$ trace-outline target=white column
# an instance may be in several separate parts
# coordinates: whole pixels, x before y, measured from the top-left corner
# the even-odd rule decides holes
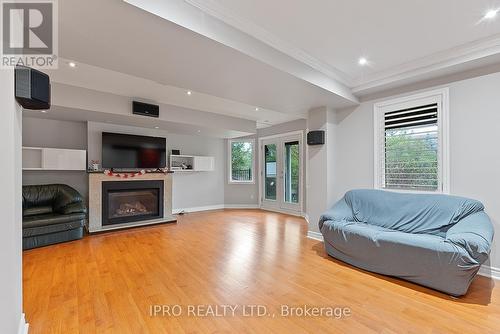
[[[21,135],[22,120],[21,109],[17,104],[14,97],[14,71],[9,69],[0,69],[0,147],[1,161],[0,185],[1,189],[0,194],[1,229],[0,238],[0,266],[1,270],[0,279],[0,333],[13,334],[24,332],[24,318],[22,312],[22,178],[22,162],[21,153],[22,139]]]
[[[334,154],[333,145],[335,138],[335,111],[327,107],[321,107],[310,110],[308,114],[308,131],[319,130],[325,131],[325,145],[307,146],[308,154],[307,183],[306,189],[307,195],[307,213],[309,221],[309,226],[308,230],[312,232],[319,232],[318,223],[320,215],[333,204],[333,180]]]

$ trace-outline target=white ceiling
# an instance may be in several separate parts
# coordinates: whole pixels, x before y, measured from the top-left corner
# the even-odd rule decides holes
[[[59,2],[60,69],[50,75],[55,82],[131,97],[137,97],[165,104],[256,121],[259,127],[267,126],[305,117],[309,109],[321,106],[341,108],[358,104],[358,98],[400,86],[420,82],[500,62],[500,20],[480,21],[487,9],[500,8],[500,0],[420,0],[416,1],[384,0],[373,1],[365,0],[170,0],[166,1],[150,0],[65,0]],[[361,55],[369,60],[369,66],[361,67],[357,62]],[[66,66],[69,59],[79,64],[75,70]],[[188,89],[194,92],[190,97],[185,94]]]
[[[57,82],[149,99],[155,101],[254,120],[261,126],[276,124],[305,117],[310,106],[333,105],[339,107],[351,106],[357,101],[351,101],[257,60],[236,50],[118,0],[67,0],[59,2],[59,25],[61,68],[51,77]],[[79,65],[71,74],[64,59],[76,61]],[[184,96],[187,89],[194,92],[188,99]],[[152,86],[156,87],[145,94],[145,89]]]
[[[302,117],[299,113],[293,115],[250,105],[211,95],[193,91],[188,95],[186,89],[168,85],[161,84],[155,81],[134,76],[79,62],[75,68],[68,66],[70,59],[59,59],[61,66],[56,70],[46,70],[53,82],[65,84],[133,98],[140,101],[160,104],[160,103],[229,116],[241,118],[259,122],[258,128],[266,127],[270,125],[282,123]]]
[[[390,0],[330,0],[326,1],[280,0],[186,0],[194,4],[243,22],[251,22],[280,39],[304,51],[321,62],[342,72],[356,84],[362,84],[376,73],[390,70],[397,66],[462,45],[489,37],[500,33],[500,20],[487,21],[481,20],[487,10],[500,7],[500,1],[484,0],[424,0],[412,1]],[[365,57],[371,62],[370,66],[360,67],[357,60],[361,57]]]

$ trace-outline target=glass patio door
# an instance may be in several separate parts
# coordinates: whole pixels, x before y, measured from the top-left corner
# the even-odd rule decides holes
[[[302,195],[301,191],[302,187],[302,135],[289,136],[266,139],[261,142],[261,188],[262,208],[300,212],[302,208]]]
[[[296,210],[301,208],[299,207],[301,198],[300,189],[300,167],[301,162],[300,158],[300,142],[297,140],[292,140],[283,142],[283,185],[283,199],[282,208]]]
[[[277,193],[278,185],[278,157],[277,150],[278,152],[278,147],[277,143],[265,143],[264,147],[264,199],[267,201],[277,202],[278,198],[278,191]]]

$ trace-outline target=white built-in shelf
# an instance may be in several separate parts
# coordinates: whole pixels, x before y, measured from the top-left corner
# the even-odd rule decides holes
[[[86,170],[86,150],[63,149],[34,147],[22,147],[22,164],[23,170]]]
[[[193,172],[210,171],[214,171],[215,167],[215,158],[210,156],[201,156],[179,155],[170,155],[170,170],[177,172]],[[183,165],[189,168],[182,168]]]

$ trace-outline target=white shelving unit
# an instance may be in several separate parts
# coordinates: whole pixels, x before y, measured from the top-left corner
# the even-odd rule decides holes
[[[61,149],[34,147],[22,147],[22,162],[23,170],[86,170],[86,150]]]
[[[210,171],[214,171],[215,167],[215,158],[210,156],[202,156],[180,155],[170,155],[170,170],[178,172],[195,172]]]

